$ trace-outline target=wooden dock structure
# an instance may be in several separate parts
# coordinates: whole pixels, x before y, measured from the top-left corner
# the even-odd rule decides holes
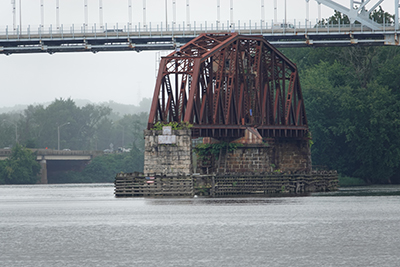
[[[316,171],[307,174],[294,174],[276,173],[256,174],[252,173],[199,175],[183,176],[176,176],[170,177],[163,175],[146,176],[139,173],[123,173],[117,174],[115,181],[115,197],[191,197],[195,196],[214,197],[262,196],[271,196],[291,194],[305,194],[315,192],[337,191],[338,183],[337,171]]]
[[[116,175],[115,184],[115,196],[118,197],[194,197],[193,183],[193,179],[189,176],[174,177],[160,176],[161,175],[146,176],[140,173],[120,173]]]

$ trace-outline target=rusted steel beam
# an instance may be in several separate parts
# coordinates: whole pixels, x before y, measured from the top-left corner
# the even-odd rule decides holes
[[[195,135],[202,134],[213,137],[231,138],[244,133],[245,127],[255,127],[263,137],[305,137],[308,129],[304,106],[298,74],[296,66],[277,50],[260,36],[241,36],[235,33],[224,34],[202,34],[188,43],[184,47],[161,59],[148,125],[149,130],[157,121],[167,122],[171,121],[192,123]]]

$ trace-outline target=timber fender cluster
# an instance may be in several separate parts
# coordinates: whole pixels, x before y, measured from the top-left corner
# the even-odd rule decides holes
[[[116,175],[115,184],[115,196],[118,197],[194,197],[193,182],[191,176],[168,177],[159,175],[148,176],[138,173],[120,173]]]
[[[313,172],[309,174],[283,174],[279,173],[261,174],[225,174],[199,175],[170,177],[161,175],[147,176],[137,173],[123,173],[117,174],[115,181],[115,197],[192,197],[195,195],[209,197],[226,197],[249,196],[271,196],[291,194],[305,194],[315,192],[319,192],[336,191],[338,186],[338,177],[336,171],[323,171],[321,172]]]

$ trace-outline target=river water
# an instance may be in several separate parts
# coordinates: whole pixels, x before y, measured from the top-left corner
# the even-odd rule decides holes
[[[308,266],[400,266],[400,186],[347,188],[334,193],[322,193],[304,197],[258,198],[238,198],[210,199],[206,198],[174,199],[113,198],[113,184],[80,185],[68,185],[0,186],[0,266]]]

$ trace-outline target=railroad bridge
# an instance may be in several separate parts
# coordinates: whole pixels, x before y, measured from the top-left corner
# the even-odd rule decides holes
[[[213,143],[222,142],[239,143],[244,145],[233,153],[220,153],[217,161],[203,165],[199,163],[200,168],[193,171],[208,172],[263,172],[277,170],[288,172],[311,172],[311,159],[309,145],[309,131],[297,67],[261,36],[244,36],[236,33],[210,34],[204,33],[162,59],[161,60],[150,113],[146,135],[145,172],[182,172],[188,174],[193,172],[180,164],[184,151],[172,152],[173,158],[163,142],[164,138],[157,138],[153,136],[164,134],[151,131],[157,123],[168,124],[174,122],[184,125],[193,125],[190,132],[191,138],[203,137],[203,143]],[[156,147],[164,144],[163,148]],[[159,145],[157,140],[162,140]]]

